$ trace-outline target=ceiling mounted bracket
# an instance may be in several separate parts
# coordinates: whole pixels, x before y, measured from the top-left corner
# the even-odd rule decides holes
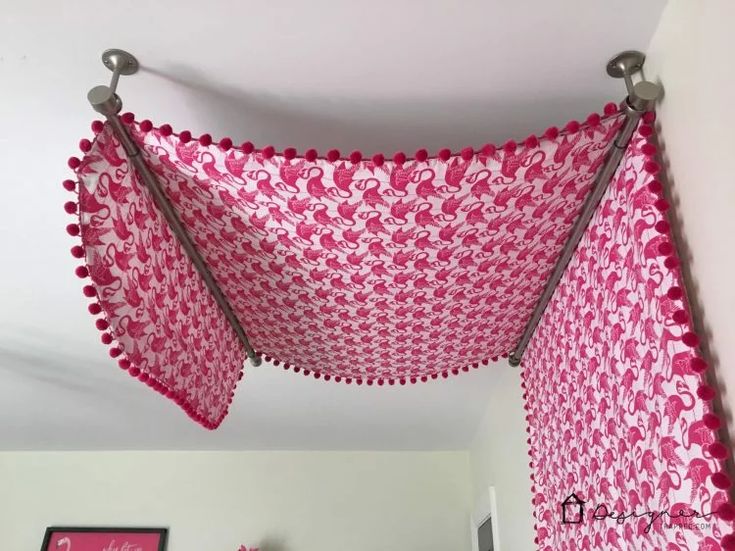
[[[122,103],[116,92],[120,75],[131,75],[136,73],[139,69],[140,65],[136,58],[130,53],[120,49],[109,49],[104,51],[101,57],[103,65],[113,72],[109,86],[104,85],[98,86],[91,89],[88,94],[88,100],[96,111],[106,116],[119,113],[122,107]]]

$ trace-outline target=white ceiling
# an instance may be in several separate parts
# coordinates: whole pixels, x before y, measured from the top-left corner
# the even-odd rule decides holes
[[[119,91],[127,110],[175,128],[284,147],[376,151],[453,148],[515,138],[580,117],[623,95],[622,84],[604,76],[604,62],[619,49],[645,49],[666,0],[580,0],[530,1],[374,0],[367,2],[281,0],[276,2],[166,0],[156,2],[44,1],[6,2],[0,16],[0,148],[2,198],[0,208],[0,449],[459,449],[467,446],[485,409],[495,369],[508,369],[502,364],[453,379],[409,387],[350,387],[318,381],[267,367],[251,370],[238,393],[229,418],[215,434],[202,430],[169,403],[119,371],[98,342],[68,250],[72,243],[63,230],[68,220],[61,207],[66,198],[59,182],[70,175],[65,166],[80,137],[87,137],[92,113],[85,101],[86,90],[110,77],[99,61],[100,52],[109,47],[125,48],[137,55],[145,70],[121,81]]]

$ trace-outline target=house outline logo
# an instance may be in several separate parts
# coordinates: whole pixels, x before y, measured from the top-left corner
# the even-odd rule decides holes
[[[574,493],[572,493],[561,503],[562,513],[562,524],[580,524],[584,522],[584,506],[586,502],[582,500]]]

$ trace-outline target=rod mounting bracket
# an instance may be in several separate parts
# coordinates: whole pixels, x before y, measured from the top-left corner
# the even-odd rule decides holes
[[[139,69],[139,64],[137,60],[132,54],[120,49],[108,49],[103,52],[101,58],[103,63],[110,71],[115,72],[121,75],[131,75],[136,73]]]
[[[614,78],[625,78],[641,71],[645,60],[645,55],[641,52],[633,50],[628,50],[618,54],[609,60],[606,66],[606,70],[608,75]]]

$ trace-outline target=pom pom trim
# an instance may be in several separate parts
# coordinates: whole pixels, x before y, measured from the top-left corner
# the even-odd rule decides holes
[[[480,149],[466,147],[455,154],[445,148],[440,150],[434,155],[430,155],[425,147],[418,149],[411,157],[400,151],[390,157],[378,152],[367,158],[357,149],[345,157],[336,149],[332,149],[321,157],[315,149],[307,149],[301,157],[308,162],[323,160],[333,163],[341,161],[356,163],[368,162],[377,167],[381,167],[389,157],[397,165],[409,162],[447,162],[456,157],[468,162],[477,154],[492,156],[499,148],[492,144],[487,144]],[[577,121],[570,121],[560,130],[553,126],[540,135],[531,135],[520,142],[510,140],[501,147],[508,153],[516,152],[520,148],[533,149],[540,146],[543,140],[553,140],[562,135],[568,135],[583,132],[595,131],[602,121],[620,116],[620,110],[616,104],[607,104],[602,113],[592,113],[581,123]],[[234,146],[230,138],[223,138],[218,141],[208,134],[203,134],[196,140],[204,147],[215,144],[224,150],[237,149],[246,154],[254,154],[266,160],[279,155],[273,146],[266,146],[258,150],[252,142],[246,141],[238,147]],[[177,134],[168,123],[157,128],[164,137],[175,136],[185,145],[195,139],[190,131],[184,130]],[[132,114],[126,114],[125,123],[137,128],[142,133],[150,132],[156,127],[148,120],[137,122]],[[288,160],[299,158],[295,148],[287,147],[279,154]]]

